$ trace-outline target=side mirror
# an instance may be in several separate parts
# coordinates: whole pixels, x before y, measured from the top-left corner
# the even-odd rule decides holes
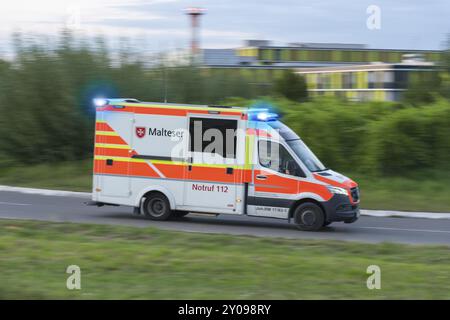
[[[261,161],[260,159],[261,165],[262,165],[266,167],[270,168],[272,163],[271,159],[266,159],[268,158],[264,159],[264,161]]]

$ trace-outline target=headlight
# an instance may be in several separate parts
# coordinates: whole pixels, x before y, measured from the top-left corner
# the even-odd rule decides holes
[[[349,196],[348,195],[348,191],[346,189],[338,187],[332,186],[327,186],[327,188],[331,193],[336,194],[340,194]]]

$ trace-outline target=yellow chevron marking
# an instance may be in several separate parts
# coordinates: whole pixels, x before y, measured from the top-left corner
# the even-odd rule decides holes
[[[116,132],[112,131],[96,131],[95,133],[96,135],[111,136],[119,136]]]
[[[95,147],[103,148],[120,149],[129,149],[131,148],[127,145],[115,144],[111,144],[97,143],[96,142]]]

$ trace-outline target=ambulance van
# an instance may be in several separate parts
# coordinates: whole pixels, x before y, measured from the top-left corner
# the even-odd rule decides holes
[[[164,220],[192,213],[225,214],[284,219],[296,224],[300,230],[315,231],[333,222],[340,221],[347,223],[355,222],[359,216],[359,186],[350,179],[325,167],[295,132],[279,121],[278,116],[264,109],[143,102],[133,99],[95,99],[96,113],[92,204],[133,206],[135,213],[144,215],[153,220]]]

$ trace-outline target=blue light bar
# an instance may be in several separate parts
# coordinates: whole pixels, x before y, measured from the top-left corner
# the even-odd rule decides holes
[[[262,122],[270,121],[274,121],[278,119],[278,114],[268,112],[267,110],[251,110],[251,112],[249,114],[249,120],[256,121],[264,121]]]

